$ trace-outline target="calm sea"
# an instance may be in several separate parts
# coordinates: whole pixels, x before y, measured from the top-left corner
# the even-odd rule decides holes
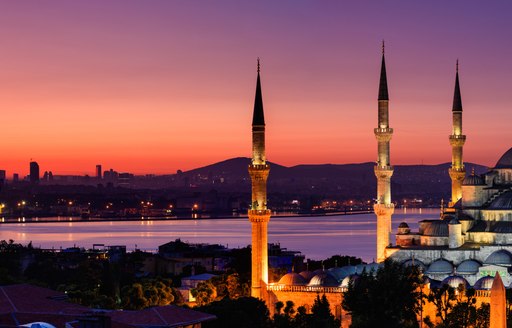
[[[71,219],[61,218],[62,222],[0,224],[0,240],[12,239],[16,242],[24,244],[32,241],[33,245],[42,248],[56,248],[76,246],[91,248],[93,244],[116,245],[125,245],[129,251],[137,248],[154,252],[160,245],[178,238],[193,243],[218,243],[232,248],[250,245],[250,224],[246,218],[226,219],[170,220],[163,221],[155,220],[92,222],[68,221]],[[374,214],[354,215],[303,217],[272,217],[268,227],[269,242],[278,243],[290,250],[301,251],[308,259],[323,259],[336,254],[357,256],[371,262],[375,253],[375,242],[376,219]],[[393,229],[395,233],[399,223],[405,221],[415,231],[419,220],[439,217],[439,209],[397,209],[393,217]]]

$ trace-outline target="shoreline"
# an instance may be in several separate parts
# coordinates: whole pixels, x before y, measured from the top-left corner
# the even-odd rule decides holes
[[[247,214],[238,216],[207,216],[203,217],[199,216],[195,217],[168,217],[170,216],[161,217],[157,216],[153,217],[130,217],[108,218],[87,218],[85,219],[78,216],[67,217],[63,216],[57,217],[37,217],[29,218],[25,217],[11,218],[10,219],[2,218],[0,225],[9,224],[30,224],[53,223],[76,222],[116,222],[145,221],[180,221],[203,220],[222,220],[241,219],[248,218]],[[343,211],[341,212],[315,213],[307,214],[293,214],[289,213],[283,214],[273,213],[272,217],[288,218],[289,217],[301,218],[314,217],[324,217],[353,215],[370,214],[374,211]]]

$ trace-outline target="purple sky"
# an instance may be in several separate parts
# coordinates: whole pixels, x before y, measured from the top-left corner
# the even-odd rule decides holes
[[[236,156],[250,156],[250,124],[254,98],[256,57],[262,59],[262,84],[268,135],[268,159],[282,164],[363,162],[376,160],[376,142],[372,132],[376,124],[377,95],[381,40],[385,38],[390,98],[391,127],[395,128],[391,158],[393,164],[450,162],[451,107],[453,95],[455,60],[459,57],[465,133],[468,137],[465,149],[465,160],[492,166],[512,144],[512,116],[509,101],[512,84],[511,1],[346,1],[52,1],[36,0],[0,2],[0,106],[3,122],[0,167],[12,172],[26,173],[30,158],[37,160],[43,169],[61,173],[92,173],[96,163],[122,171],[167,173],[187,169]]]

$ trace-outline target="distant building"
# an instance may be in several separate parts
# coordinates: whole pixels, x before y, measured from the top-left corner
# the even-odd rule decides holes
[[[13,176],[13,182],[15,183],[19,182],[19,175],[18,173],[14,173]]]
[[[98,164],[97,166],[96,164],[96,178],[99,180],[103,179],[102,178],[102,166]]]
[[[4,170],[0,170],[0,186],[3,186],[5,184],[6,176],[6,171]]]
[[[29,178],[31,183],[38,183],[40,179],[40,171],[38,163],[34,161],[30,162],[30,173]]]

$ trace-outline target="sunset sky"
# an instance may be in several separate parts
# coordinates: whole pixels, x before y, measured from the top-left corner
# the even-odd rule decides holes
[[[39,162],[42,171],[52,170],[54,174],[93,174],[96,163],[121,172],[146,173],[173,173],[178,169],[186,170],[229,158],[251,155],[251,120],[256,78],[256,57],[262,60],[262,86],[267,127],[267,159],[287,166],[310,163],[346,163],[376,161],[376,142],[372,131],[377,122],[377,97],[382,39],[386,39],[386,55],[390,101],[390,122],[395,131],[391,146],[392,164],[432,164],[450,161],[451,109],[455,76],[455,61],[459,57],[465,133],[468,139],[464,151],[464,160],[491,166],[512,146],[512,26],[510,1],[230,1],[108,1],[34,1],[0,1],[0,109],[2,118],[0,169],[6,169],[9,179],[15,171],[26,175],[30,158]]]

